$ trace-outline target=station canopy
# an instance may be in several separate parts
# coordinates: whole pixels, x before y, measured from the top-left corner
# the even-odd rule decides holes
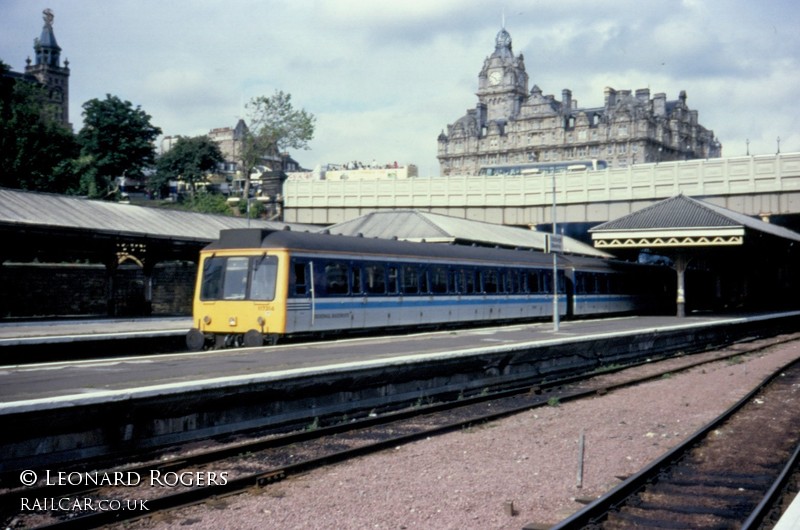
[[[638,254],[638,260],[656,263],[667,257],[676,273],[676,312],[679,317],[685,316],[688,304],[690,310],[747,309],[773,309],[793,302],[800,284],[793,273],[800,258],[800,234],[787,229],[716,205],[679,194],[627,215],[592,228],[589,232],[597,248],[622,255]]]
[[[395,210],[370,213],[352,220],[343,222],[326,228],[330,233],[343,235],[405,240],[415,242],[444,243],[531,250],[529,249],[544,250],[548,233],[517,227],[500,225],[416,210]],[[609,258],[610,254],[564,235],[563,240],[563,253],[586,256]]]
[[[743,245],[748,234],[755,237],[770,236],[790,242],[800,242],[800,233],[703,201],[680,194],[664,200],[620,218],[596,226],[589,230],[596,248],[610,251],[622,249],[735,246]]]

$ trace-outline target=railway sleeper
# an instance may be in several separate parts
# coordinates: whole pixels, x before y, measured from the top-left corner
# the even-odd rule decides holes
[[[607,519],[597,527],[606,530],[627,530],[633,527],[644,528],[654,528],[685,530],[689,527],[686,521],[674,521],[674,515],[667,514],[661,517],[651,513],[640,514],[635,514],[626,509],[626,511],[614,512],[609,514]]]
[[[655,512],[662,511],[675,514],[688,515],[709,515],[728,519],[739,518],[752,512],[755,506],[750,500],[740,498],[729,504],[723,503],[713,497],[699,497],[692,499],[688,499],[688,503],[681,502],[685,499],[676,499],[671,496],[668,498],[654,499],[654,501],[637,503],[635,507],[631,507],[632,510],[640,510],[644,512]]]
[[[756,498],[760,497],[760,491],[753,489],[748,489],[738,488],[734,486],[718,487],[695,487],[677,486],[669,484],[664,484],[654,491],[646,490],[639,495],[643,502],[648,502],[655,498],[663,496],[668,496],[672,498],[683,498],[690,500],[701,498],[712,499],[713,502],[723,502],[727,504],[734,503],[740,500],[745,496]]]

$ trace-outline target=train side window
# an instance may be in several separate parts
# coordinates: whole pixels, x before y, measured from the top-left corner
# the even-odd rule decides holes
[[[386,286],[385,267],[380,264],[369,264],[364,267],[364,271],[365,289],[368,294],[386,294]]]
[[[292,292],[296,295],[303,296],[307,295],[309,291],[308,278],[308,264],[304,262],[299,262],[292,260],[292,285],[293,283]]]
[[[399,290],[398,274],[398,268],[395,266],[390,266],[387,270],[387,280],[388,278],[387,287],[387,292],[390,294],[398,294]]]
[[[363,289],[362,274],[362,270],[360,264],[351,264],[351,290],[352,294],[361,294],[365,291]]]
[[[460,275],[459,271],[455,270],[448,270],[448,282],[449,284],[448,289],[450,293],[455,294],[461,293],[461,288]]]
[[[472,294],[476,292],[475,271],[473,270],[462,270],[463,286],[463,292],[466,294]]]
[[[402,294],[418,294],[419,290],[419,272],[416,266],[406,265],[401,268],[402,274]]]
[[[582,295],[587,293],[586,284],[586,277],[584,273],[576,273],[576,284],[575,289],[576,293]]]
[[[430,294],[430,284],[429,279],[430,273],[427,269],[420,270],[419,283],[419,292],[422,294]]]
[[[435,294],[440,294],[447,293],[448,289],[447,281],[448,279],[447,268],[443,267],[435,267],[430,270],[431,282],[431,291]]]
[[[541,292],[539,273],[536,271],[527,271],[528,293],[537,293]]]
[[[540,288],[542,293],[552,293],[552,272],[547,272],[542,274]]]
[[[518,275],[516,270],[508,270],[505,274],[505,292],[511,294],[516,294],[520,291],[519,286]]]
[[[496,270],[484,270],[482,276],[483,274],[483,291],[490,294],[494,294],[498,292],[498,276]]]
[[[348,294],[349,290],[348,287],[347,276],[348,268],[346,264],[339,262],[330,262],[324,266],[324,272],[325,292],[328,294]]]

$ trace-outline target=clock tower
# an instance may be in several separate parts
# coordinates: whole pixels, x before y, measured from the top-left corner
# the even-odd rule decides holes
[[[518,116],[521,104],[527,96],[528,77],[525,69],[523,56],[514,57],[512,49],[512,42],[510,34],[503,28],[497,33],[494,53],[485,59],[483,67],[479,75],[479,85],[477,95],[479,99],[479,104],[486,107],[486,121],[505,120],[513,119]]]

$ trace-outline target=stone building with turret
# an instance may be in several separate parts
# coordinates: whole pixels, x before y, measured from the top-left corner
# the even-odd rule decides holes
[[[71,128],[69,117],[69,79],[70,75],[69,62],[65,60],[62,67],[60,56],[61,49],[56,40],[53,28],[54,15],[50,9],[44,9],[43,14],[44,24],[40,36],[34,40],[34,61],[28,56],[24,73],[10,71],[7,75],[18,80],[37,83],[44,87],[47,100],[47,111],[52,119],[66,127]]]
[[[477,104],[440,134],[438,140],[438,156],[441,175],[475,175],[483,167],[503,164],[548,163],[594,160],[604,160],[612,168],[652,162],[721,157],[721,146],[713,131],[698,124],[698,111],[688,108],[686,91],[681,91],[677,100],[668,100],[664,93],[651,94],[649,89],[625,90],[605,89],[603,107],[581,108],[569,89],[563,90],[560,102],[552,95],[545,95],[537,84],[528,92],[528,78],[522,54],[513,56],[511,35],[503,28],[496,36],[494,52],[486,58],[478,76]]]

